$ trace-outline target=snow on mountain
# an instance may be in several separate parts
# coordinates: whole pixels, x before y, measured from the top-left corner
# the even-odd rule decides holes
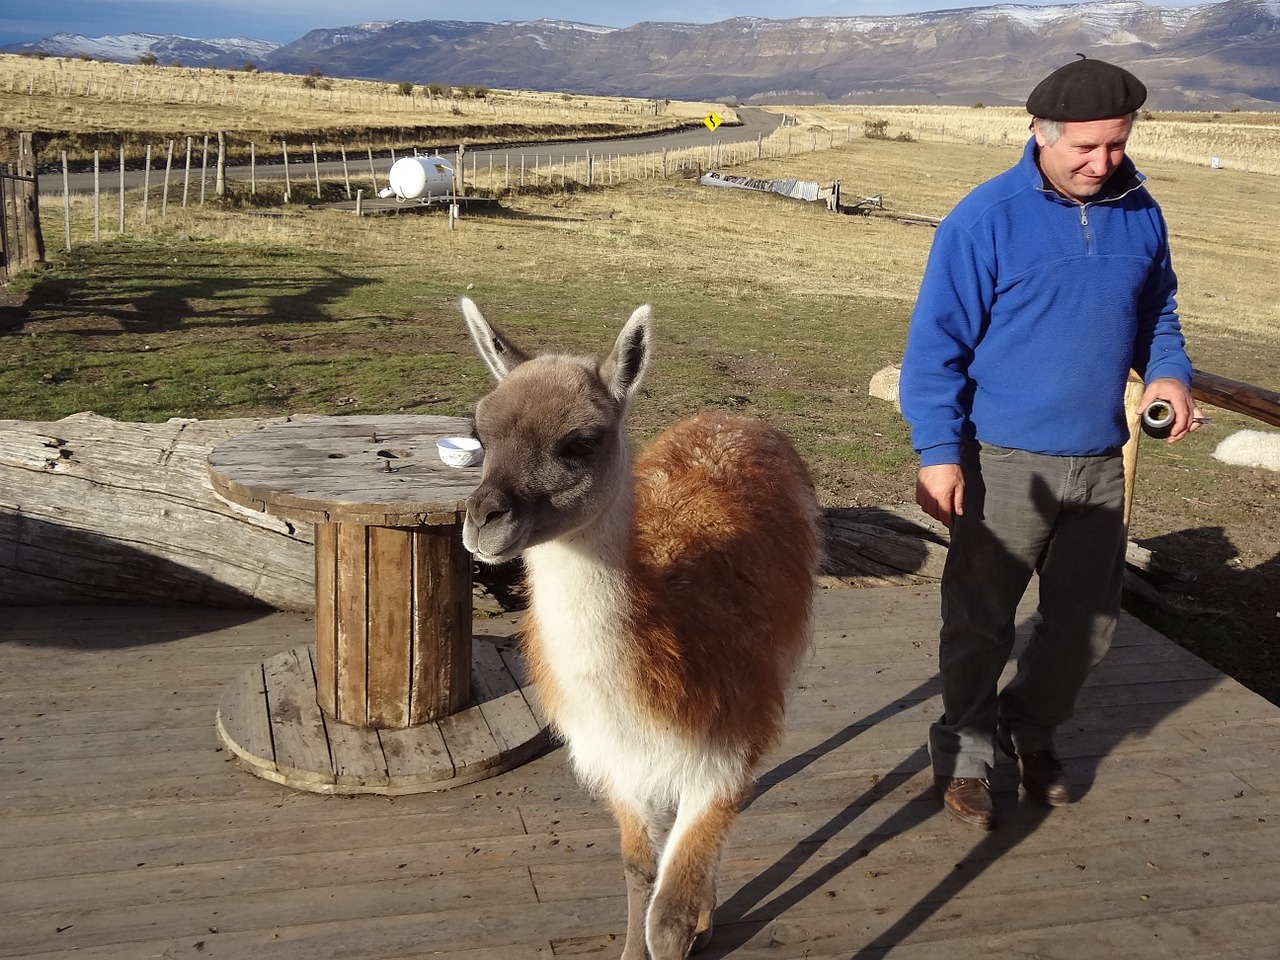
[[[249,60],[266,70],[303,74],[318,69],[328,76],[597,93],[658,98],[774,102],[783,90],[811,99],[850,102],[917,102],[1018,103],[1047,67],[1065,62],[1080,52],[1111,57],[1140,73],[1148,85],[1152,109],[1272,109],[1280,100],[1275,64],[1280,62],[1280,0],[1218,0],[1187,7],[1166,7],[1135,0],[1098,0],[1045,6],[1011,3],[893,15],[773,19],[741,17],[713,23],[645,22],[619,29],[553,19],[493,22],[380,20],[312,31],[281,46],[245,38],[208,40],[139,34],[91,39],[66,35],[2,49],[92,56],[132,63],[146,53],[167,64],[237,66]]]
[[[249,38],[204,39],[144,33],[133,33],[92,38],[74,34],[55,34],[39,42],[11,45],[4,48],[8,52],[26,52],[38,50],[50,55],[68,57],[86,56],[96,59],[130,63],[145,55],[152,55],[162,62],[176,60],[185,65],[203,65],[218,63],[228,66],[265,58],[281,44]]]

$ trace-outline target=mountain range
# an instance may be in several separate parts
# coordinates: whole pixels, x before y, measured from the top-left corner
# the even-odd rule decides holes
[[[621,29],[555,20],[487,22],[445,21],[385,21],[314,30],[283,46],[250,39],[200,40],[141,34],[96,39],[61,34],[36,43],[6,46],[10,53],[39,49],[54,55],[85,55],[130,63],[148,52],[160,62],[240,68],[247,60],[264,70],[390,81],[739,103],[831,102],[862,103],[1015,104],[1046,73],[1080,53],[1125,65],[1147,82],[1150,109],[1280,110],[1280,0],[1230,0],[1185,8],[1160,7],[1133,0],[1105,1],[1040,7],[1010,4],[887,16],[813,17],[780,20],[745,17],[707,24],[645,22]]]

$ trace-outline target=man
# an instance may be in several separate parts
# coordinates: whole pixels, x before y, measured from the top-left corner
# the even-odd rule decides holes
[[[1128,436],[1122,393],[1131,367],[1145,379],[1142,408],[1159,398],[1170,402],[1176,418],[1167,442],[1176,442],[1200,424],[1189,390],[1192,373],[1176,311],[1176,286],[1163,216],[1124,150],[1147,90],[1130,72],[1103,61],[1082,58],[1056,70],[1035,87],[1027,102],[1033,134],[1018,165],[974,189],[937,228],[912,320],[900,380],[901,404],[921,460],[915,497],[924,511],[951,528],[951,545],[943,576],[940,663],[944,715],[930,728],[929,745],[936,785],[949,812],[961,821],[990,829],[997,824],[988,779],[996,743],[1019,762],[1022,786],[1031,797],[1051,807],[1071,802],[1069,786],[1055,750],[1054,731],[1070,716],[1083,681],[1110,645],[1119,611],[1125,546],[1121,449]],[[1034,571],[1039,573],[1039,619],[1008,686],[996,689],[1014,642],[1015,611]]]

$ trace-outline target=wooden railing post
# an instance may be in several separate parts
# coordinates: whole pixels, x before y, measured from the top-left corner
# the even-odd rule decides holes
[[[1139,404],[1146,385],[1135,371],[1130,371],[1124,394],[1124,404],[1129,433],[1129,438],[1122,449],[1122,455],[1124,474],[1124,523],[1126,530],[1129,528],[1135,483],[1139,442],[1141,435],[1141,412]]]

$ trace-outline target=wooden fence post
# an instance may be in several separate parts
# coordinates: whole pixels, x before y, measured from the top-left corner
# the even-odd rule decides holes
[[[184,177],[182,199],[182,206],[185,210],[188,204],[188,199],[190,183],[190,175],[192,155],[193,138],[188,136],[186,140],[186,151]]]
[[[151,146],[148,142],[145,149],[144,174],[144,187],[142,203],[142,223],[145,227],[148,221],[149,201],[149,190],[151,170]]]
[[[119,151],[119,190],[118,221],[118,234],[124,234],[126,226],[125,191],[125,147],[122,141]]]
[[[93,153],[93,180],[94,184],[93,195],[93,218],[94,222],[93,231],[94,241],[98,242],[100,238],[100,202],[101,198],[100,179],[100,159],[99,152],[96,148]]]
[[[207,179],[207,170],[209,147],[209,136],[207,133],[203,138],[199,203],[202,207],[205,203]]]
[[[162,220],[167,219],[167,202],[168,198],[171,169],[175,146],[175,141],[170,139],[168,147],[162,196],[161,213]]]
[[[71,220],[69,192],[69,175],[67,155],[64,149],[61,154],[63,190],[63,200],[65,247],[66,252],[71,252],[72,248],[71,231]]]
[[[226,197],[226,139],[224,131],[219,130],[217,134],[217,144],[218,148],[215,177],[215,195],[220,199]]]
[[[33,135],[29,133],[19,133],[19,146],[18,172],[23,179],[14,194],[21,195],[19,222],[16,226],[22,235],[24,259],[26,267],[40,269],[46,266],[44,243],[39,218],[37,167]]]
[[[282,140],[282,151],[284,170],[285,182],[284,203],[290,202],[291,188],[291,184],[288,164],[289,164],[287,148],[287,141]]]
[[[7,284],[10,279],[9,263],[10,259],[8,217],[7,209],[8,205],[8,164],[0,164],[0,284]]]

